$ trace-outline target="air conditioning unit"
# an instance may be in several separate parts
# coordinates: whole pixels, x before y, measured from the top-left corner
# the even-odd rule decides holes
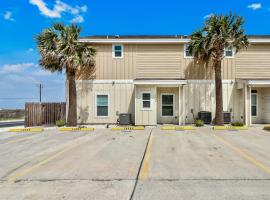
[[[224,119],[224,123],[227,124],[231,123],[231,113],[229,112],[223,112]]]
[[[210,124],[212,120],[212,117],[211,112],[207,111],[200,111],[198,114],[198,119],[202,120],[202,122],[203,120],[205,124]]]
[[[122,125],[130,125],[131,123],[131,114],[129,113],[120,113],[119,116],[119,124]]]

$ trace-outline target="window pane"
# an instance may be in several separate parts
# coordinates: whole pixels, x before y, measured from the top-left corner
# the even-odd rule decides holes
[[[173,116],[173,106],[162,106],[162,116]]]
[[[121,51],[122,50],[122,46],[121,45],[117,45],[115,46],[114,47],[115,51]]]
[[[98,106],[97,109],[97,116],[108,116],[108,106]]]
[[[225,56],[228,57],[232,57],[233,55],[233,51],[231,50],[226,50],[225,52]]]
[[[173,105],[173,95],[162,95],[162,105],[166,104],[166,105],[170,104],[168,105]]]
[[[108,95],[97,95],[97,106],[108,106]]]
[[[257,96],[255,95],[251,95],[251,105],[255,105],[256,107],[257,103]]]
[[[143,96],[143,100],[150,100],[150,93],[143,93],[142,98]]]
[[[150,105],[150,101],[143,101],[143,108],[150,108],[151,106]]]
[[[122,57],[122,52],[120,51],[115,51],[115,57]]]
[[[251,112],[252,110],[252,116],[256,116],[257,114],[257,107],[255,106],[250,107],[252,108]]]
[[[192,57],[192,55],[187,49],[185,52],[186,57]]]

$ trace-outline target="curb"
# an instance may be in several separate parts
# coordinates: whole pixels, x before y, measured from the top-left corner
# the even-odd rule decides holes
[[[91,127],[87,128],[72,127],[64,127],[62,128],[58,128],[59,131],[91,131],[95,130],[95,129]]]
[[[193,126],[164,126],[166,127],[161,127],[161,130],[193,130],[197,129]]]
[[[123,130],[142,130],[146,129],[142,126],[139,126],[135,127],[113,127],[110,129],[114,131]]]
[[[45,130],[42,128],[12,128],[14,129],[9,129],[8,132],[42,132]]]
[[[231,126],[213,126],[213,130],[248,130],[248,127],[244,126],[243,127]]]

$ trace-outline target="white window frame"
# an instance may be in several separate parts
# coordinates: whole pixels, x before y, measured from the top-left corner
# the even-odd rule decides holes
[[[113,44],[112,47],[112,58],[117,59],[122,59],[124,56],[124,45],[122,44]],[[116,57],[115,54],[115,46],[121,46],[121,57]]]
[[[232,56],[226,56],[226,49],[227,49],[229,48],[224,48],[224,57],[227,58],[234,58],[235,56],[235,51],[232,47]]]
[[[105,93],[100,92],[96,93],[95,94],[95,117],[98,118],[108,118],[110,115],[110,108],[109,110],[110,106],[110,97],[109,93]],[[97,96],[99,95],[107,95],[108,97],[108,115],[106,116],[98,116],[97,113]]]
[[[141,110],[143,110],[147,111],[152,110],[152,92],[150,91],[142,91],[141,94]],[[143,94],[150,94],[150,103],[150,108],[144,108],[143,105],[143,101],[149,101],[149,100],[143,100]]]
[[[187,56],[186,53],[187,48],[188,44],[184,44],[184,58],[194,58],[194,56]]]
[[[250,106],[251,112],[251,117],[257,117],[258,115],[258,94],[256,93],[251,93],[251,99],[250,103],[251,107]],[[252,96],[256,96],[256,105],[252,105]],[[252,115],[252,107],[255,106],[256,106],[256,115]]]
[[[161,117],[164,118],[174,118],[175,116],[175,93],[161,93],[160,100],[160,107]],[[164,96],[165,95],[172,95],[173,97],[173,114],[174,115],[170,116],[165,115],[165,117],[162,113],[162,104],[163,106],[162,101],[162,96]]]

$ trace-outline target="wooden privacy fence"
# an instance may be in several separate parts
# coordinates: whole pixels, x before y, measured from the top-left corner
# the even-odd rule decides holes
[[[25,126],[28,127],[35,126],[50,125],[54,125],[56,121],[61,119],[65,120],[66,118],[66,103],[62,102],[60,103],[26,103],[25,106]]]

